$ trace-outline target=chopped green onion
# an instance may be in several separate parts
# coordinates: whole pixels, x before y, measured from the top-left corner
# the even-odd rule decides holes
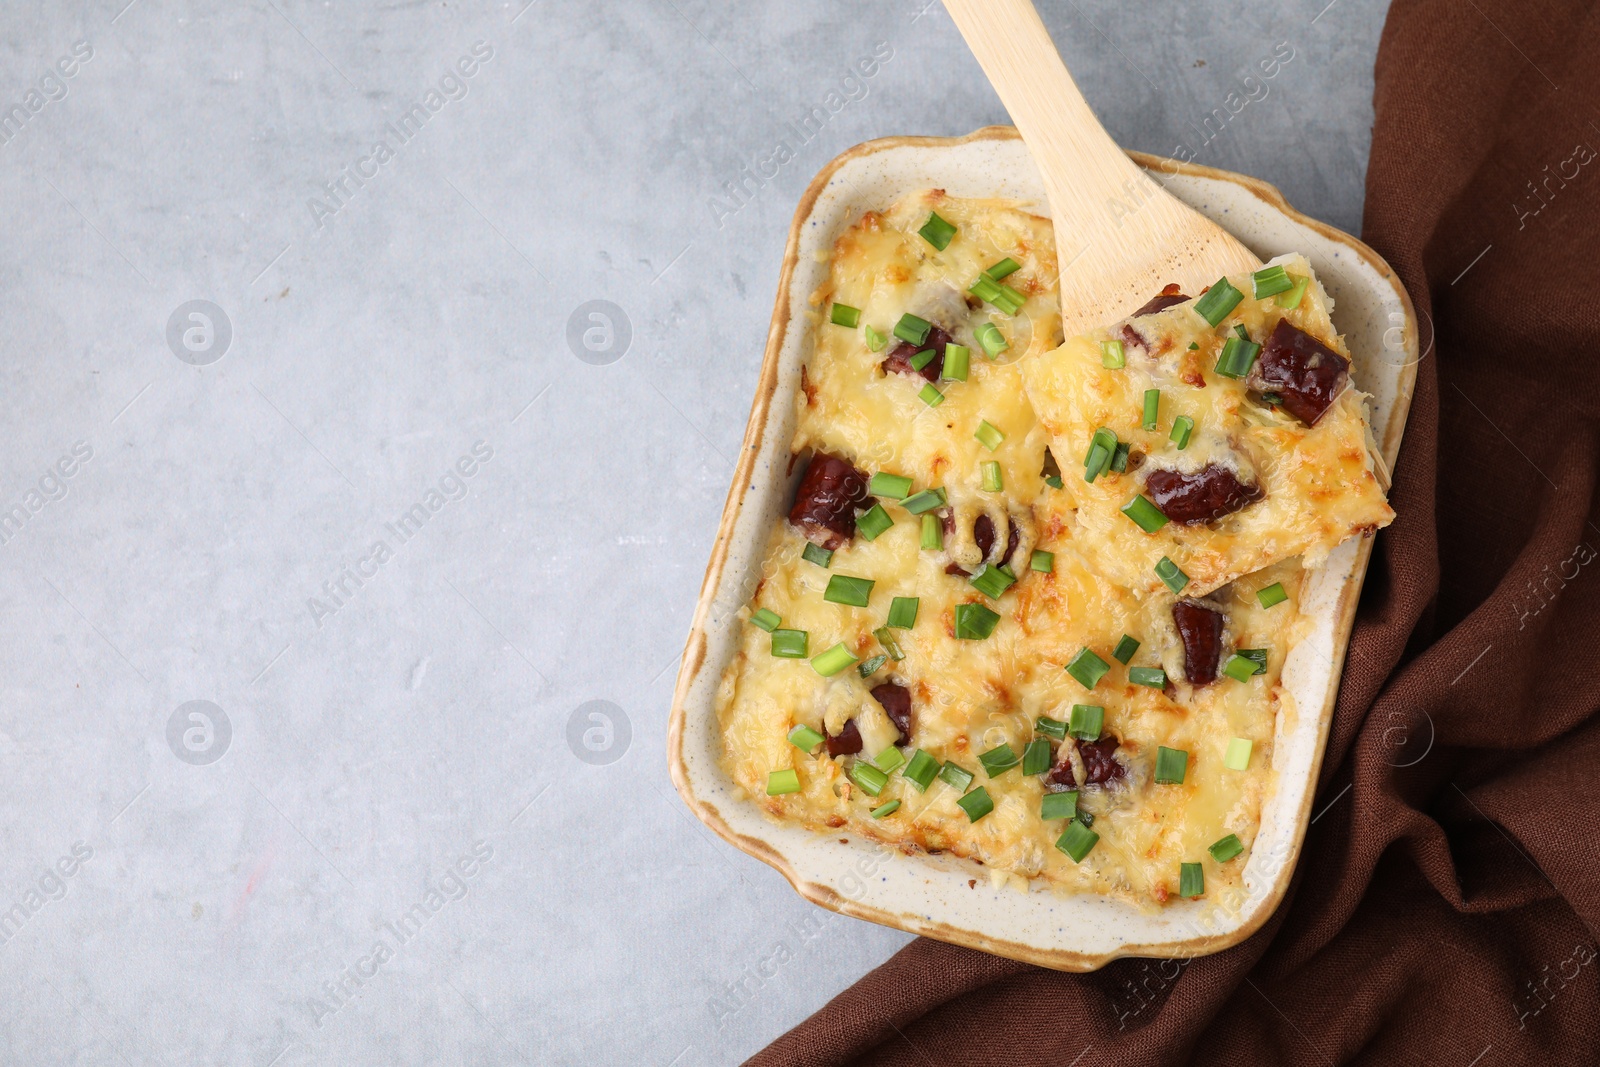
[[[937,250],[945,250],[957,232],[957,227],[945,220],[936,213],[931,213],[929,218],[918,232],[925,240]]]
[[[1122,513],[1148,533],[1155,533],[1170,521],[1155,505],[1142,495],[1137,495],[1121,509]]]
[[[788,742],[801,751],[809,754],[825,740],[824,735],[804,724],[799,724],[792,728],[787,735]]]
[[[972,640],[986,640],[993,632],[1000,618],[998,614],[985,606],[977,603],[968,603],[955,606],[955,635],[957,639]]]
[[[887,497],[896,500],[900,500],[910,495],[914,481],[909,477],[883,472],[876,472],[869,481],[868,491],[871,495]]]
[[[889,775],[865,760],[856,759],[849,768],[848,775],[852,781],[870,796],[877,797],[888,783]]]
[[[1024,751],[1022,759],[1022,773],[1026,776],[1038,775],[1047,771],[1051,764],[1051,755],[1049,742],[1042,739],[1034,739],[1029,742]]]
[[[1017,314],[1026,301],[1026,296],[1014,289],[997,281],[983,273],[969,288],[970,292],[992,305],[1005,314],[1013,316]]]
[[[1050,573],[1054,570],[1054,553],[1038,549],[1032,551],[1030,559],[1030,569],[1035,572]]]
[[[952,761],[944,763],[938,774],[939,779],[959,791],[964,792],[972,783],[975,775]]]
[[[988,777],[992,779],[1017,766],[1020,760],[1008,743],[1003,743],[998,746],[981,754],[979,759]]]
[[[1123,634],[1113,651],[1113,655],[1120,663],[1127,664],[1139,648],[1141,643],[1129,635]]]
[[[894,597],[886,621],[887,626],[900,629],[910,629],[914,626],[919,610],[920,598],[914,597]]]
[[[781,621],[780,616],[769,609],[763,608],[757,610],[750,615],[749,622],[758,628],[770,633],[775,630]]]
[[[1299,305],[1307,289],[1309,282],[1309,277],[1290,275],[1294,280],[1294,287],[1277,297],[1278,306],[1287,309],[1293,309]]]
[[[1086,810],[1078,812],[1075,817],[1077,821],[1086,827],[1092,827],[1095,821],[1094,815]]]
[[[1039,733],[1063,741],[1067,735],[1068,723],[1046,716],[1040,716],[1035,723],[1035,730]]]
[[[1109,451],[1097,444],[1091,447],[1086,467],[1084,481],[1092,483],[1094,479],[1109,466],[1114,450]]]
[[[1194,420],[1188,416],[1180,416],[1175,419],[1169,438],[1176,446],[1179,451],[1187,448],[1194,425]]]
[[[1097,741],[1102,733],[1105,710],[1102,706],[1072,705],[1068,730],[1071,735],[1082,740]]]
[[[1046,484],[1055,489],[1062,489],[1064,485],[1063,479],[1058,475],[1051,475],[1044,478]]]
[[[885,664],[889,657],[885,654],[880,654],[861,663],[857,669],[861,678],[868,678]]]
[[[1081,863],[1099,840],[1099,835],[1077,820],[1070,821],[1065,830],[1055,843],[1056,848],[1070,857],[1076,862]]]
[[[1087,689],[1093,689],[1109,670],[1109,664],[1090,649],[1085,646],[1064,669]]]
[[[1240,336],[1229,336],[1224,344],[1214,369],[1217,374],[1236,379],[1244,378],[1248,373],[1261,349],[1260,345]]]
[[[887,337],[869,324],[864,329],[864,334],[869,350],[874,352],[881,351],[886,343]]]
[[[1232,738],[1229,742],[1224,759],[1224,765],[1228,770],[1243,771],[1248,768],[1253,748],[1253,741],[1241,738]]]
[[[1074,790],[1055,793],[1046,793],[1042,798],[1040,815],[1042,820],[1071,819],[1077,815],[1078,792]]]
[[[1011,257],[1007,257],[985,269],[982,273],[995,281],[1000,281],[1020,268],[1020,264]]]
[[[992,600],[997,600],[1017,580],[1003,568],[985,564],[968,580],[971,585]]]
[[[1122,369],[1125,365],[1125,354],[1123,341],[1114,339],[1100,342],[1101,362],[1103,367],[1107,369]]]
[[[1235,325],[1234,330],[1235,335],[1241,340],[1250,342],[1251,338],[1243,323]]]
[[[1288,596],[1281,582],[1277,582],[1257,591],[1256,597],[1263,608],[1270,608],[1287,600]]]
[[[943,546],[943,525],[941,519],[936,515],[930,513],[922,516],[920,547],[925,550],[939,551]]]
[[[1007,315],[1015,316],[1026,302],[1026,296],[1017,290],[1004,284],[999,284],[1001,298],[995,302],[996,306]]]
[[[854,328],[859,324],[860,310],[854,307],[834,302],[831,309],[831,320],[833,324],[850,328]]]
[[[1129,668],[1128,676],[1130,683],[1154,689],[1164,689],[1167,683],[1167,676],[1163,668]]]
[[[920,371],[930,363],[937,353],[934,349],[930,348],[915,353],[912,358],[908,361],[912,369]]]
[[[1256,675],[1266,672],[1269,655],[1269,650],[1265,648],[1259,648],[1251,649],[1241,648],[1236,650],[1236,654],[1257,663]]]
[[[1244,849],[1242,842],[1237,835],[1231,833],[1209,846],[1208,851],[1214,860],[1220,863],[1226,862],[1242,853]]]
[[[825,569],[830,567],[834,552],[808,541],[802,553],[802,559]]]
[[[944,361],[942,367],[942,378],[947,380],[964,381],[968,379],[970,364],[970,349],[966,346],[950,343],[945,346]]]
[[[1161,396],[1161,390],[1152,388],[1145,391],[1143,401],[1143,417],[1142,428],[1146,430],[1155,430],[1159,421],[1159,407]]]
[[[902,777],[912,782],[920,792],[925,792],[940,772],[940,762],[923,750],[918,749],[902,772]]]
[[[1235,652],[1223,667],[1223,673],[1241,683],[1248,682],[1255,674],[1264,673],[1265,667],[1259,664],[1252,658]]]
[[[984,491],[993,492],[1001,492],[1004,488],[1002,469],[998,461],[988,461],[981,464],[982,478],[982,487]]]
[[[812,659],[812,664],[817,673],[824,677],[830,677],[857,663],[857,658],[845,643],[840,642]]]
[[[1255,299],[1262,299],[1279,294],[1293,288],[1294,282],[1287,273],[1285,267],[1281,264],[1263,268],[1252,275],[1253,295]]]
[[[894,521],[881,504],[874,504],[873,507],[857,518],[857,530],[869,541],[874,540],[893,525]]]
[[[775,796],[799,792],[802,787],[795,769],[784,769],[770,772],[767,779],[766,794],[770,796]]]
[[[1005,439],[1004,434],[986,420],[982,420],[973,436],[992,453]]]
[[[946,501],[942,491],[938,489],[926,489],[900,501],[900,506],[912,514],[923,514],[943,505]]]
[[[1181,784],[1185,781],[1187,764],[1189,755],[1187,751],[1158,746],[1157,760],[1154,775],[1155,782],[1163,784]]]
[[[1009,347],[1007,340],[997,326],[992,323],[982,323],[974,331],[975,337],[983,348],[987,358],[992,360]]]
[[[1125,473],[1131,450],[1130,444],[1125,442],[1118,442],[1110,464],[1110,470],[1117,473]]]
[[[894,336],[915,346],[921,346],[926,340],[932,328],[932,324],[926,320],[906,312],[899,320],[893,330]]]
[[[891,745],[885,749],[872,759],[873,764],[886,773],[891,773],[906,763],[906,758],[897,746]]]
[[[958,799],[957,803],[968,816],[970,822],[975,823],[985,817],[994,810],[994,802],[985,788],[981,786]]]
[[[1222,277],[1195,302],[1193,307],[1211,326],[1215,327],[1234,310],[1243,297],[1242,292],[1233,286],[1226,277]]]
[[[1000,283],[984,274],[980,274],[968,290],[984,302],[995,303],[1003,299]]]
[[[801,659],[806,657],[808,652],[808,631],[788,629],[776,629],[771,632],[771,654],[776,657]]]
[[[1180,866],[1179,895],[1185,898],[1195,898],[1204,895],[1204,875],[1202,863],[1182,863]]]
[[[930,407],[936,407],[944,401],[945,397],[932,383],[926,383],[919,392],[919,398]]]
[[[881,819],[895,812],[901,807],[902,801],[898,799],[888,802],[872,810],[870,814],[873,819]]]
[[[877,628],[873,632],[874,636],[887,654],[897,661],[905,660],[905,654],[892,630],[886,626]]]
[[[1186,348],[1191,351],[1199,349],[1198,343],[1192,342]]]
[[[1108,452],[1114,451],[1117,443],[1117,438],[1115,432],[1105,427],[1101,427],[1096,430],[1091,439],[1090,452],[1097,446]],[[1086,468],[1090,466],[1089,458],[1086,454],[1085,463]]]
[[[1154,570],[1157,575],[1172,593],[1179,594],[1190,582],[1189,576],[1167,557],[1163,556],[1156,564]]]
[[[1116,451],[1118,442],[1115,433],[1107,428],[1101,427],[1092,435],[1090,447],[1085,457],[1085,469],[1084,480],[1090,484],[1107,469]]]

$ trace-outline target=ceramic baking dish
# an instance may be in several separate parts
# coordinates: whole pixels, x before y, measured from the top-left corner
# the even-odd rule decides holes
[[[815,177],[801,200],[790,232],[765,354],[740,458],[708,567],[675,690],[668,741],[671,774],[682,798],[703,822],[730,843],[778,869],[803,896],[827,908],[904,930],[1057,969],[1091,970],[1121,956],[1192,956],[1221,950],[1245,938],[1268,918],[1285,893],[1305,832],[1358,596],[1372,547],[1371,537],[1349,540],[1310,576],[1300,607],[1311,623],[1308,637],[1291,649],[1283,674],[1298,713],[1280,715],[1274,744],[1273,781],[1240,889],[1148,912],[1117,900],[992,884],[973,863],[923,854],[906,855],[867,839],[826,835],[769,820],[724,772],[714,694],[737,645],[738,611],[755,589],[770,532],[788,511],[800,470],[789,470],[800,369],[813,347],[807,297],[826,279],[833,240],[868,209],[881,209],[912,190],[937,186],[958,197],[1010,197],[1048,215],[1042,184],[1015,129],[991,126],[961,138],[895,137],[864,143],[836,158]],[[1353,354],[1355,383],[1371,395],[1371,429],[1385,463],[1392,467],[1409,407],[1418,357],[1416,322],[1410,300],[1389,266],[1361,241],[1293,211],[1274,187],[1236,174],[1135,153],[1132,158],[1163,180],[1171,192],[1228,229],[1263,260],[1292,250],[1307,256],[1335,304],[1333,318]]]

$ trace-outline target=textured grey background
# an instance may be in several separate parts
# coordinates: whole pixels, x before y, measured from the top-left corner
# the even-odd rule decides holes
[[[755,381],[789,218],[803,185],[829,158],[860,140],[897,133],[959,134],[1006,117],[937,2],[511,3],[99,0],[0,9],[0,107],[23,107],[0,151],[6,344],[0,488],[0,604],[0,910],[0,1042],[6,1062],[110,1064],[738,1063],[903,944],[904,936],[810,907],[769,870],[710,837],[675,798],[662,757],[669,692]],[[1377,0],[1161,5],[1067,0],[1042,7],[1069,64],[1115,136],[1128,146],[1170,154],[1280,40],[1295,59],[1197,157],[1277,183],[1296,206],[1350,230],[1358,228],[1370,124],[1371,67],[1383,11]],[[876,47],[893,54],[773,178],[735,203],[724,192]],[[221,360],[195,367],[168,348],[168,318],[196,298],[218,304],[233,333]],[[568,317],[590,299],[619,304],[632,330],[597,366],[574,355]],[[493,53],[406,145],[384,132],[482,40]],[[339,200],[321,190],[386,136],[396,154]],[[211,700],[228,716],[231,740],[184,716],[168,731],[175,708]],[[46,76],[80,39],[94,50],[69,79]],[[387,528],[420,501],[427,524],[405,541]],[[334,600],[322,589],[349,566],[370,574]],[[447,477],[476,444],[493,455],[460,481]],[[593,699],[615,704],[607,722],[572,715]]]

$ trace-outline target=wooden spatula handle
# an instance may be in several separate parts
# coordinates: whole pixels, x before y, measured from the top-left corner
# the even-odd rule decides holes
[[[1092,226],[1107,211],[1107,197],[1129,196],[1122,183],[1148,181],[1141,170],[1120,149],[1098,121],[1065,66],[1054,43],[1030,0],[944,0],[945,6],[997,92],[1030,149],[1044,177],[1058,225],[1076,233]]]
[[[1070,333],[1108,322],[1132,311],[1168,282],[1177,282],[1192,294],[1225,272],[1251,268],[1259,261],[1242,245],[1160,187],[1121,150],[1101,126],[1073,80],[1030,0],[943,0],[946,7],[1020,131],[1043,178],[1055,225],[1064,326]]]

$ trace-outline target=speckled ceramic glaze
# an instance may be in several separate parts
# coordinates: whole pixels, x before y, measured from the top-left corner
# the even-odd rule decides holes
[[[881,209],[909,191],[936,186],[957,197],[1010,197],[1049,213],[1038,176],[1015,130],[992,126],[960,139],[900,137],[865,143],[836,158],[814,179],[801,201],[791,231],[759,385],[678,678],[668,742],[671,771],[680,794],[697,816],[725,840],[775,867],[809,900],[849,915],[1053,968],[1088,971],[1121,956],[1193,956],[1235,945],[1264,922],[1284,895],[1304,835],[1354,612],[1372,543],[1370,538],[1348,541],[1311,577],[1299,607],[1313,622],[1309,635],[1291,650],[1282,676],[1298,711],[1280,716],[1273,752],[1274,780],[1240,891],[1143,911],[1121,901],[992,883],[981,866],[949,858],[900,852],[854,836],[823,835],[772,821],[747,799],[723,770],[714,695],[737,644],[738,610],[753,593],[770,531],[788,509],[797,472],[787,470],[801,366],[813,346],[806,299],[826,278],[833,240],[868,209]],[[1357,239],[1299,215],[1272,186],[1242,176],[1136,153],[1135,160],[1162,179],[1168,190],[1228,229],[1263,259],[1291,251],[1307,256],[1334,302],[1333,320],[1353,352],[1355,384],[1371,396],[1371,428],[1385,460],[1392,465],[1400,443],[1419,357],[1416,323],[1410,301],[1388,265]]]

